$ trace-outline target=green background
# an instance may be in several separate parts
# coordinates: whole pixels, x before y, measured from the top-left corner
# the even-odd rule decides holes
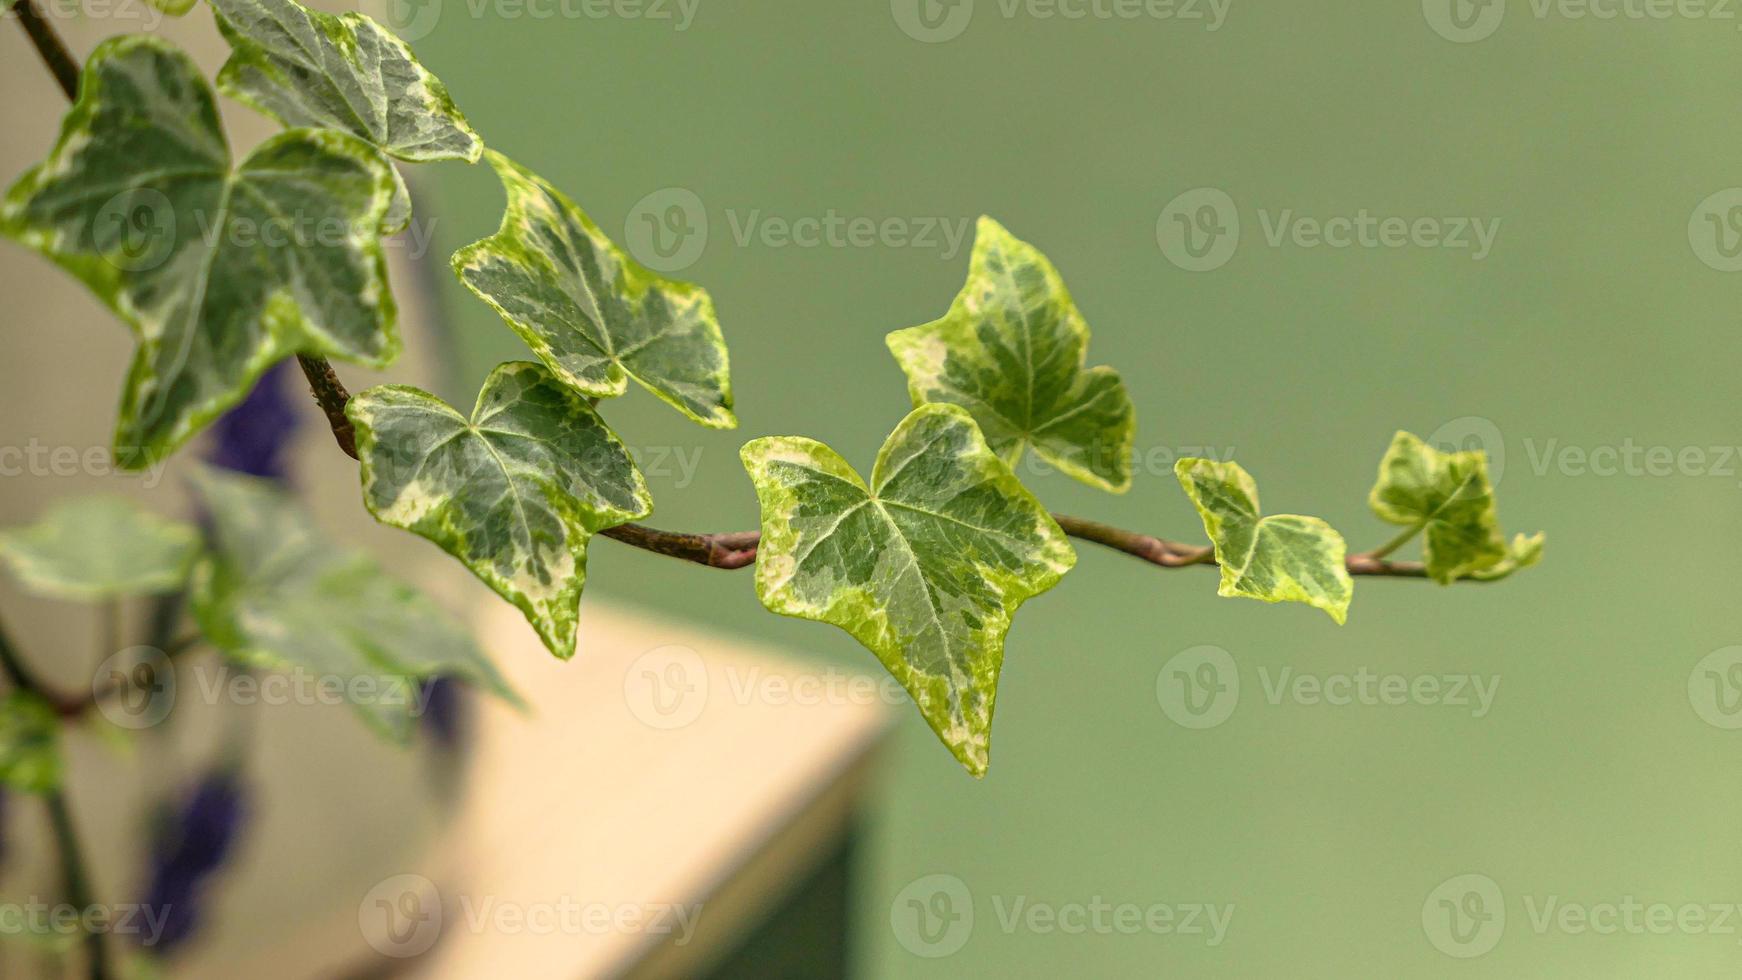
[[[960,38],[928,45],[903,34],[886,3],[703,3],[688,31],[649,19],[481,15],[452,0],[419,49],[487,140],[569,191],[613,236],[650,191],[687,187],[704,200],[713,233],[700,260],[680,274],[714,293],[730,343],[741,430],[705,433],[638,389],[605,410],[632,445],[702,451],[695,484],[651,474],[659,526],[700,529],[753,527],[756,503],[735,451],[755,435],[801,434],[825,440],[863,467],[909,404],[883,334],[942,315],[964,276],[968,258],[933,248],[774,248],[734,241],[731,216],[998,219],[1054,259],[1095,331],[1090,359],[1122,370],[1138,407],[1140,473],[1130,494],[1112,498],[1053,474],[1028,479],[1051,507],[1187,539],[1202,534],[1167,465],[1182,447],[1216,446],[1255,473],[1270,511],[1323,515],[1361,549],[1391,536],[1364,506],[1379,457],[1397,427],[1428,435],[1452,418],[1482,416],[1503,434],[1502,517],[1509,529],[1549,532],[1546,565],[1497,588],[1362,580],[1345,629],[1314,610],[1216,598],[1212,573],[1157,570],[1084,546],[1076,572],[1020,612],[1007,649],[990,777],[970,780],[909,708],[901,711],[859,895],[854,960],[866,976],[1733,976],[1742,960],[1737,934],[1596,935],[1533,927],[1532,902],[1742,902],[1742,735],[1707,724],[1689,704],[1689,674],[1707,653],[1740,642],[1742,464],[1668,476],[1589,474],[1542,457],[1563,447],[1713,447],[1742,443],[1736,400],[1738,278],[1708,268],[1689,245],[1688,217],[1706,196],[1742,182],[1742,22],[1732,18],[1579,19],[1514,0],[1493,37],[1462,45],[1437,35],[1416,3],[1239,3],[1214,33],[1200,21],[1008,18],[985,0]],[[873,662],[841,631],[763,613],[749,580],[602,545],[594,551],[588,601],[629,600],[862,669]],[[1436,248],[1306,248],[1266,243],[1259,210],[1317,216],[1479,217],[1502,222],[1492,255]],[[1460,707],[1270,704],[1259,672],[1500,675],[1491,715]],[[1191,936],[1005,932],[997,911],[1020,897],[1031,903],[1234,903],[1233,928],[1218,948]],[[1237,200],[1246,234],[1232,262],[1210,273],[1182,272],[1157,247],[1156,216],[1181,191],[1218,187]],[[1202,732],[1179,727],[1157,706],[1157,673],[1170,656],[1201,643],[1226,648],[1241,667],[1242,701],[1226,724]],[[1422,904],[1442,881],[1465,872],[1489,875],[1506,893],[1507,930],[1492,953],[1464,961],[1438,952],[1423,933]],[[889,904],[907,883],[926,874],[957,875],[974,893],[975,931],[954,956],[924,960],[896,942]],[[441,254],[495,230],[502,195],[486,168],[430,167]],[[488,309],[452,287],[460,367],[447,395],[467,401],[492,363],[525,352]]]

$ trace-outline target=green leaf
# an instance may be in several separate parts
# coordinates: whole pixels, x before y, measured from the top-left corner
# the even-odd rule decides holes
[[[968,279],[943,319],[889,334],[886,342],[907,376],[913,404],[940,402],[959,404],[971,412],[994,451],[1014,468],[1027,446],[1043,459],[1079,480],[1117,493],[1130,489],[1135,412],[1119,373],[1106,366],[1085,369],[1089,329],[1054,266],[1034,247],[1017,239],[992,218],[980,218]]]
[[[150,6],[173,17],[180,17],[191,11],[197,0],[147,0]]]
[[[172,591],[182,584],[199,550],[199,533],[192,526],[160,517],[123,498],[91,496],[69,499],[54,506],[34,525],[0,530],[0,558],[31,592],[56,598],[89,601]]]
[[[396,159],[412,162],[454,159],[477,162],[484,144],[456,107],[442,82],[420,64],[408,45],[370,18],[357,12],[334,16],[309,9],[291,0],[210,0],[219,28],[234,51],[217,76],[218,90],[290,127],[331,128],[360,137]],[[382,229],[389,234],[402,229],[412,216],[409,192],[396,175],[396,192]]]
[[[308,517],[286,494],[264,481],[201,467],[192,479],[212,522],[212,552],[195,567],[190,602],[196,621],[207,638],[230,658],[261,668],[298,671],[320,682],[330,677],[359,695],[347,698],[370,726],[389,738],[404,742],[418,713],[420,680],[438,676],[460,677],[514,702],[518,701],[466,632],[422,593],[387,576],[371,559],[317,536]]]
[[[62,769],[58,735],[58,717],[53,707],[37,695],[16,689],[0,701],[0,784],[20,792],[38,794],[51,792],[60,786]]]
[[[1062,530],[986,443],[970,415],[957,405],[934,404],[915,409],[881,447],[868,486],[846,461],[823,443],[796,437],[763,438],[748,443],[741,452],[761,503],[762,537],[755,568],[760,600],[774,613],[835,624],[863,643],[910,693],[926,720],[958,760],[976,777],[985,774],[1004,641],[1012,616],[1024,601],[1053,587],[1077,559]]]
[[[1502,580],[1521,570],[1534,566],[1542,560],[1546,534],[1540,532],[1531,537],[1521,533],[1516,535],[1503,560],[1488,568],[1471,573],[1469,577],[1479,581],[1490,582]]]
[[[1429,577],[1446,585],[1467,574],[1494,566],[1506,558],[1509,553],[1498,520],[1495,500],[1488,476],[1486,455],[1480,450],[1441,452],[1408,432],[1397,432],[1379,467],[1378,478],[1370,494],[1370,507],[1382,520],[1424,532],[1423,557]]]
[[[577,390],[594,398],[623,395],[631,378],[693,420],[713,428],[735,428],[726,348],[711,298],[701,287],[664,278],[640,266],[606,237],[578,206],[543,180],[497,152],[485,154],[504,184],[509,204],[498,233],[458,251],[452,258],[456,274],[474,293],[487,302],[557,376]]]
[[[495,591],[522,610],[552,653],[565,660],[573,655],[589,538],[598,531],[648,515],[653,507],[642,476],[629,453],[584,398],[536,363],[501,364],[487,380],[469,420],[432,395],[406,386],[380,386],[355,395],[346,410],[357,431],[365,504],[380,522],[417,533],[456,557]]]
[[[1346,546],[1343,538],[1322,519],[1292,515],[1261,516],[1255,480],[1239,464],[1187,457],[1176,462],[1176,476],[1200,515],[1221,569],[1219,594],[1226,597],[1247,597],[1269,602],[1299,601],[1323,610],[1339,624],[1345,623],[1353,586],[1346,565]]]
[[[395,187],[392,169],[376,150],[355,137],[332,131],[289,131],[266,141],[233,170],[211,90],[189,57],[160,39],[132,35],[103,42],[89,60],[80,94],[48,159],[17,181],[0,212],[4,232],[46,255],[78,277],[131,327],[139,343],[124,391],[116,440],[119,464],[136,470],[169,453],[243,397],[266,367],[294,352],[328,355],[383,368],[399,350],[379,231]]]

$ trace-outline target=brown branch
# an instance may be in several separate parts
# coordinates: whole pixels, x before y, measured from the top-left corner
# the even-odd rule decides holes
[[[331,364],[324,358],[298,353],[297,360],[310,386],[313,397],[325,415],[339,448],[353,459],[359,459],[354,429],[345,411],[350,395]]]
[[[76,100],[79,88],[80,68],[51,25],[36,6],[36,0],[18,0],[16,7],[18,21],[25,31],[41,59],[69,100]]]

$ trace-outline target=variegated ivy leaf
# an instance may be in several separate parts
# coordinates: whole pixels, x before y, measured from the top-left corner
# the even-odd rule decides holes
[[[33,525],[0,530],[0,557],[27,588],[36,593],[57,598],[89,601],[172,591],[182,584],[199,550],[199,534],[193,526],[157,516],[122,498],[92,496],[69,499],[56,505]]]
[[[396,159],[413,162],[453,159],[477,162],[484,145],[452,101],[442,81],[425,69],[402,40],[365,15],[353,12],[335,16],[308,9],[292,0],[210,0],[218,25],[234,52],[216,77],[219,90],[288,126],[336,129],[361,137]],[[392,209],[382,225],[390,233],[402,229],[410,217],[410,194],[399,180]]]
[[[334,356],[381,368],[397,354],[393,306],[378,231],[392,198],[395,177],[380,153],[356,137],[334,131],[294,130],[267,140],[233,170],[211,90],[189,57],[158,38],[131,36],[108,40],[90,57],[79,96],[47,161],[26,173],[8,193],[0,217],[5,232],[43,253],[81,279],[130,326],[140,342],[123,393],[116,443],[118,461],[134,470],[168,454],[242,397],[267,366],[295,352]]]
[[[696,422],[715,428],[735,428],[726,347],[710,296],[699,286],[667,279],[642,267],[606,237],[577,205],[543,180],[498,152],[486,152],[504,185],[509,204],[498,233],[458,251],[453,257],[454,271],[471,290],[490,305],[560,379],[591,397],[615,397],[625,392],[630,377]]]
[[[1485,455],[1481,450],[1441,452],[1408,432],[1398,431],[1380,464],[1378,478],[1370,494],[1370,507],[1382,520],[1423,532],[1423,560],[1430,578],[1446,585],[1465,575],[1494,566],[1509,554],[1500,528]]]
[[[1515,536],[1504,559],[1492,566],[1470,574],[1470,578],[1481,581],[1490,582],[1502,580],[1521,570],[1534,566],[1541,561],[1545,543],[1545,534],[1540,532],[1532,536],[1520,533]]]
[[[406,386],[379,386],[353,397],[346,410],[357,431],[365,504],[378,520],[423,536],[460,560],[490,587],[521,610],[552,653],[565,660],[574,654],[579,601],[585,578],[588,540],[596,532],[648,515],[653,507],[642,476],[627,450],[582,396],[556,379],[542,365],[520,362],[500,365],[487,380],[469,419],[432,395]]]
[[[0,701],[0,785],[21,792],[37,794],[52,792],[60,786],[62,763],[59,749],[58,718],[54,708],[38,696],[27,691],[15,690]]]
[[[512,701],[518,701],[464,629],[420,592],[388,576],[373,561],[316,534],[309,517],[284,492],[264,480],[202,468],[192,481],[211,519],[211,553],[194,568],[189,604],[205,637],[232,659],[265,669],[294,671],[325,687],[339,686],[346,701],[377,731],[400,742],[408,738],[423,707],[423,679],[439,676],[462,678]]]
[[[934,731],[971,774],[981,777],[988,767],[991,729],[1005,638],[1012,616],[1024,601],[1051,588],[1075,564],[1075,553],[1051,516],[988,446],[970,415],[957,405],[935,404],[918,407],[899,425],[878,454],[869,485],[832,449],[814,440],[792,437],[763,438],[748,443],[741,452],[761,503],[762,536],[755,570],[761,602],[774,613],[835,624],[864,644],[905,687]]]
[[[1339,624],[1345,622],[1353,587],[1346,565],[1346,546],[1342,536],[1321,519],[1294,515],[1261,516],[1258,493],[1253,479],[1238,463],[1186,458],[1176,461],[1176,475],[1200,515],[1221,570],[1219,594],[1226,597],[1249,597],[1272,603],[1288,601],[1301,602],[1323,610]]]
[[[968,278],[947,314],[941,320],[888,334],[887,343],[907,377],[914,405],[942,401],[967,407],[995,452],[1014,468],[1027,446],[1048,462],[1080,480],[1118,493],[1130,489],[1135,410],[1119,374],[1110,367],[1085,368],[1089,329],[1054,266],[1034,247],[1016,238],[992,218],[980,218]]]

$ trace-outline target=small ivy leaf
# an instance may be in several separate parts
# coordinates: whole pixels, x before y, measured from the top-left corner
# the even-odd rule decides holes
[[[336,129],[360,137],[396,159],[412,162],[457,159],[474,164],[483,152],[483,142],[458,110],[442,82],[425,68],[402,40],[365,15],[349,12],[337,17],[309,9],[291,0],[210,0],[219,27],[234,52],[217,75],[218,90],[289,127]],[[411,219],[411,195],[395,172],[396,188],[382,231],[388,235],[402,230]]]
[[[1085,368],[1090,331],[1056,269],[1039,250],[1015,237],[991,217],[980,218],[967,281],[943,319],[888,334],[887,344],[907,376],[912,403],[945,402],[964,406],[971,412],[994,451],[1014,468],[1027,446],[1048,462],[1081,481],[1121,494],[1130,488],[1135,411],[1120,375],[1110,367]]]
[[[419,534],[457,558],[491,588],[521,610],[553,654],[565,660],[574,654],[579,601],[585,579],[588,540],[596,532],[648,515],[653,507],[645,483],[628,450],[582,397],[539,364],[517,362],[500,365],[485,384],[469,419],[423,390],[394,385],[376,387],[354,396],[346,410],[357,431],[365,505],[380,522]]]
[[[1490,567],[1471,573],[1469,577],[1476,580],[1486,582],[1500,581],[1521,570],[1535,566],[1542,560],[1546,535],[1541,531],[1531,537],[1521,533],[1516,535],[1504,559]]]
[[[590,397],[614,397],[624,393],[631,378],[693,420],[712,428],[735,428],[726,346],[710,295],[698,286],[664,278],[642,267],[606,237],[578,206],[542,179],[501,154],[488,150],[486,156],[504,184],[509,204],[498,233],[456,252],[452,261],[457,277],[502,316],[505,322],[560,379]]]
[[[520,702],[466,632],[422,593],[388,576],[371,559],[317,536],[308,517],[285,493],[265,481],[201,467],[191,480],[212,520],[211,553],[196,565],[190,589],[190,607],[202,632],[212,644],[236,661],[267,669],[291,670],[342,682],[353,707],[374,730],[397,742],[408,741],[422,707],[418,695],[423,678],[455,674],[516,704]]]
[[[199,534],[193,526],[162,518],[125,499],[95,496],[70,499],[54,506],[36,524],[0,530],[0,558],[30,591],[44,596],[79,601],[92,601],[173,591],[183,583],[199,550]]]
[[[147,0],[148,4],[155,9],[173,17],[182,17],[193,8],[197,0]]]
[[[1354,584],[1346,568],[1346,545],[1342,536],[1321,519],[1294,515],[1261,516],[1255,480],[1236,463],[1184,457],[1175,464],[1176,476],[1199,513],[1222,571],[1218,595],[1226,597],[1248,597],[1271,603],[1299,601],[1325,611],[1338,625],[1345,622]]]
[[[1408,432],[1398,431],[1380,464],[1378,478],[1370,494],[1370,507],[1383,521],[1424,531],[1423,560],[1430,578],[1446,585],[1467,574],[1494,566],[1509,555],[1499,524],[1495,501],[1488,476],[1486,455],[1480,450],[1441,452]]]
[[[1060,527],[989,447],[966,409],[947,403],[916,408],[895,430],[878,454],[869,487],[845,460],[823,443],[796,437],[762,438],[746,444],[741,455],[760,499],[762,536],[755,569],[758,595],[772,613],[836,624],[870,649],[912,696],[925,719],[956,758],[976,777],[986,773],[997,684],[1010,620],[1022,602],[1053,587],[1077,558]]]
[[[27,691],[15,690],[0,701],[0,784],[19,792],[41,794],[52,792],[60,786],[62,769],[58,735],[58,717],[52,706],[38,696]]]
[[[75,274],[131,327],[139,342],[122,397],[115,449],[122,468],[139,469],[171,452],[245,395],[261,372],[287,355],[302,351],[384,368],[399,351],[379,231],[394,191],[392,169],[376,150],[354,136],[332,131],[295,130],[268,139],[233,170],[211,90],[189,57],[158,38],[130,36],[107,40],[92,53],[78,98],[47,161],[26,173],[8,192],[0,217],[1,229]]]

